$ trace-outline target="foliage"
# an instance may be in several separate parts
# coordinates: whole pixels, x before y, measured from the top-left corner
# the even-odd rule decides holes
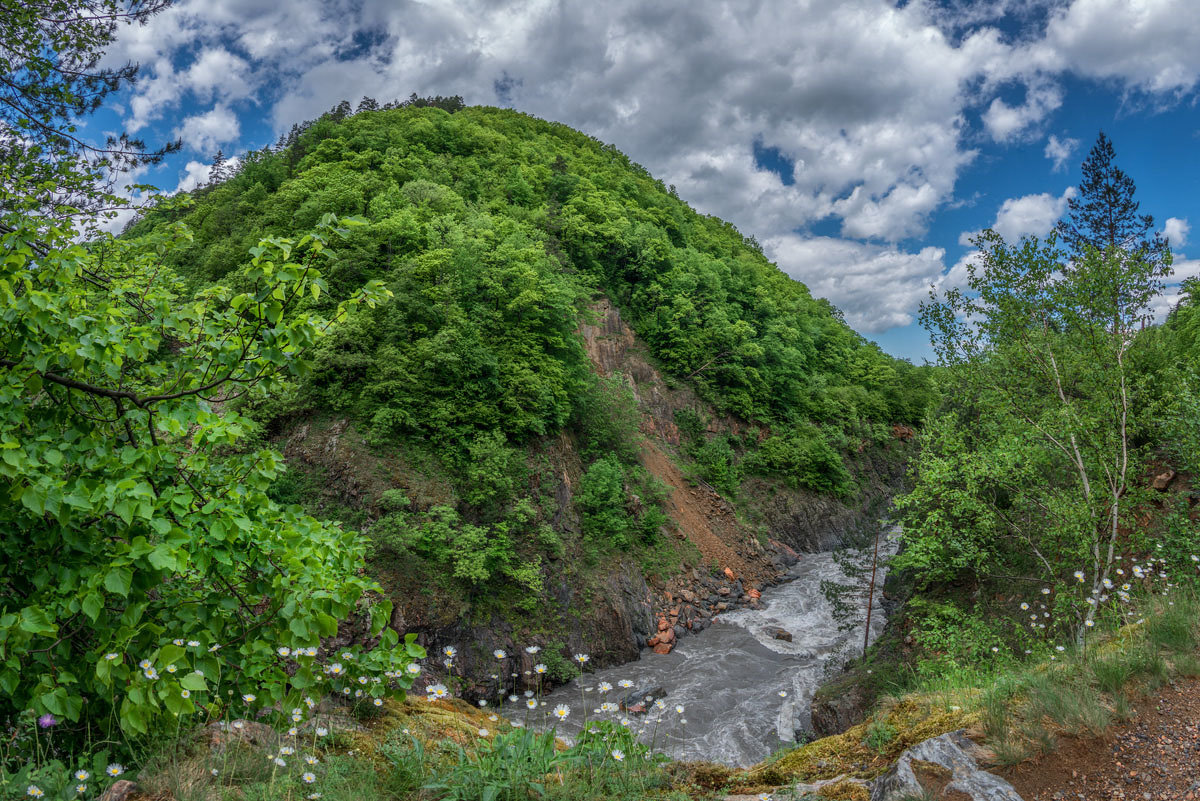
[[[1130,354],[1137,332],[1149,320],[1150,304],[1169,266],[1114,247],[1101,251],[1091,249],[1069,262],[1053,243],[1028,240],[1011,247],[991,231],[979,238],[980,264],[970,270],[969,293],[956,290],[922,307],[922,317],[946,371],[947,397],[958,399],[925,433],[913,491],[898,501],[908,547],[898,565],[920,569],[922,585],[999,575],[1056,588],[1055,601],[1081,626],[1092,625],[1099,599],[1111,584],[1121,528],[1129,523],[1136,492],[1132,482],[1140,457],[1136,433],[1144,426],[1151,404],[1143,377],[1132,367]],[[1064,579],[1073,573],[1078,580],[1064,586]]]
[[[1082,178],[1078,194],[1067,199],[1067,217],[1057,223],[1056,229],[1063,242],[1074,255],[1081,256],[1090,248],[1100,251],[1114,247],[1130,252],[1140,251],[1144,257],[1167,255],[1167,245],[1157,233],[1150,242],[1145,235],[1153,229],[1154,221],[1152,215],[1138,215],[1139,204],[1134,198],[1136,189],[1133,179],[1114,164],[1115,152],[1110,139],[1101,130],[1096,142],[1082,166]]]
[[[749,469],[762,474],[780,476],[792,487],[798,486],[839,495],[845,494],[850,489],[850,477],[840,456],[829,443],[820,430],[812,426],[798,426],[783,434],[775,434],[764,440],[748,462]]]
[[[85,4],[76,0],[30,0],[19,3],[6,3],[0,19],[0,74],[5,76],[0,85],[0,191],[30,199],[57,217],[76,217],[87,227],[97,222],[94,211],[120,203],[109,191],[121,172],[140,165],[155,163],[180,147],[179,141],[149,152],[143,141],[110,133],[104,146],[95,146],[78,134],[77,122],[97,109],[110,94],[137,79],[138,65],[129,63],[117,68],[97,67],[106,46],[113,41],[121,24],[142,24],[168,6],[171,0],[97,0]]]
[[[846,327],[830,306],[774,267],[728,224],[697,214],[619,152],[565,127],[501,109],[464,108],[453,113],[416,106],[326,115],[297,129],[278,149],[250,153],[227,182],[205,189],[186,216],[198,233],[193,244],[171,261],[197,285],[223,279],[238,265],[240,248],[266,234],[286,234],[326,211],[367,217],[329,274],[333,297],[367,278],[382,278],[397,295],[394,304],[353,321],[325,343],[316,373],[304,392],[305,402],[356,411],[382,437],[429,437],[463,449],[477,430],[503,430],[513,443],[563,427],[588,371],[573,330],[583,303],[598,289],[608,294],[668,371],[695,384],[706,400],[749,419],[846,422],[868,417],[916,421],[929,400],[923,372],[890,358]],[[179,215],[166,209],[149,213],[132,231],[156,228]]]
[[[0,510],[0,716],[28,709],[54,715],[73,730],[113,716],[128,733],[147,734],[161,722],[214,702],[207,689],[220,678],[230,689],[248,686],[272,703],[317,681],[311,658],[287,669],[276,649],[314,648],[354,611],[372,584],[358,573],[364,550],[354,534],[271,502],[264,491],[282,468],[277,452],[236,447],[254,424],[225,406],[237,396],[271,391],[307,373],[310,350],[332,323],[356,304],[374,305],[387,291],[373,284],[333,307],[329,320],[304,309],[327,288],[319,267],[328,259],[328,238],[348,231],[327,217],[316,231],[297,239],[271,238],[256,246],[239,277],[248,291],[215,286],[191,296],[163,261],[191,235],[179,226],[137,238],[75,243],[72,230],[29,213],[6,214],[0,289],[0,491],[6,499]],[[388,631],[376,659],[408,659]],[[387,604],[370,609],[375,633],[387,620]]]

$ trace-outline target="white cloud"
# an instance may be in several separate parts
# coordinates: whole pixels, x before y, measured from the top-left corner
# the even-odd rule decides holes
[[[1025,236],[1043,237],[1051,231],[1066,209],[1067,201],[1077,193],[1075,187],[1068,187],[1061,196],[1055,196],[1049,193],[1039,193],[1005,200],[998,211],[995,219],[990,227],[1009,243],[1015,243]],[[960,234],[959,244],[969,247],[972,239],[980,232],[971,231]]]
[[[1048,139],[1044,152],[1045,157],[1053,162],[1053,172],[1065,171],[1066,162],[1073,154],[1080,144],[1080,140],[1073,138],[1065,138],[1060,140],[1056,135],[1051,134]]]
[[[945,250],[929,246],[914,254],[894,248],[825,237],[806,238],[795,235],[784,235],[764,242],[764,250],[783,267],[789,275],[806,284],[814,296],[827,298],[844,313],[848,323],[860,332],[877,333],[914,322],[916,310],[920,302],[928,297],[931,286],[942,286]]]
[[[1042,121],[1062,104],[1062,93],[1058,86],[1044,81],[1038,81],[1027,87],[1025,101],[1020,106],[1011,106],[1000,98],[995,98],[982,117],[985,127],[996,142],[1010,142],[1028,135],[1029,129]]]
[[[379,0],[182,0],[144,26],[124,29],[107,61],[141,60],[147,76],[125,101],[131,131],[186,108],[179,135],[204,156],[241,138],[237,114],[260,103],[278,133],[345,100],[370,95],[382,101],[417,94],[461,94],[469,104],[507,105],[578,128],[625,151],[703,212],[720,215],[774,248],[780,267],[805,280],[873,332],[911,319],[917,301],[944,269],[940,250],[904,251],[895,243],[924,234],[932,215],[955,202],[956,184],[984,138],[1003,143],[1030,141],[1063,103],[1063,79],[1069,72],[1171,100],[1195,87],[1200,75],[1200,26],[1184,24],[1193,15],[1192,0],[972,0],[756,2],[734,6],[714,0],[664,4],[625,0],[589,4],[544,0],[431,0],[401,3]],[[1007,200],[994,225],[1008,236],[1044,232],[1060,214],[1064,198],[1046,194]],[[795,165],[790,186],[754,162],[753,142],[776,149]],[[1051,135],[1044,151],[1056,171],[1064,168],[1079,142]],[[850,241],[802,237],[794,232],[832,221]],[[1018,34],[992,26],[998,20],[1020,22]],[[812,260],[829,259],[830,272]]]
[[[190,149],[204,153],[213,153],[221,146],[237,141],[240,135],[240,126],[238,118],[228,107],[218,106],[205,113],[185,118],[175,132]]]
[[[1171,246],[1176,247],[1181,247],[1187,244],[1190,226],[1186,218],[1169,217],[1165,222],[1162,235],[1168,239]]]
[[[212,164],[191,160],[184,167],[183,174],[174,190],[170,194],[191,191],[207,183],[212,172]],[[225,165],[231,170],[235,170],[241,162],[237,156],[228,158]]]
[[[1041,60],[1092,78],[1119,80],[1128,87],[1146,92],[1176,95],[1193,90],[1200,79],[1200,26],[1195,23],[1197,10],[1194,0],[1076,0],[1056,11],[1051,17],[1044,39],[1033,47]]]

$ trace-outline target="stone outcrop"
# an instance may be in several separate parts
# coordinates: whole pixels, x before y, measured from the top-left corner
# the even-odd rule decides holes
[[[870,801],[906,801],[913,798],[926,798],[932,801],[1023,801],[1015,789],[1004,779],[979,769],[975,756],[980,749],[958,730],[925,741],[904,751],[894,766],[872,784]]]

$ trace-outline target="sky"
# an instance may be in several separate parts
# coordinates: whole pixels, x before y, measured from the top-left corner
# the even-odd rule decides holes
[[[230,157],[273,143],[294,123],[317,117],[341,100],[460,94],[467,104],[503,106],[569,125],[623,150],[702,213],[719,215],[758,240],[778,267],[839,307],[854,328],[893,354],[920,362],[932,354],[917,320],[918,306],[933,291],[963,285],[974,233],[991,226],[1009,240],[1049,233],[1080,179],[1080,165],[1102,129],[1114,143],[1117,165],[1134,178],[1141,207],[1170,238],[1176,272],[1156,306],[1161,316],[1175,302],[1179,282],[1200,270],[1200,162],[1193,154],[1200,143],[1200,13],[1192,0],[771,0],[528,0],[182,0],[144,25],[124,28],[103,63],[140,62],[141,78],[87,122],[87,135],[127,130],[152,144],[179,137],[183,150],[135,179],[171,192],[203,183],[217,148]]]

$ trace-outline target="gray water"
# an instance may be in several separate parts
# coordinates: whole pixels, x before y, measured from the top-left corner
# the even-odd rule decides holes
[[[703,632],[680,639],[670,655],[658,655],[646,649],[638,661],[589,673],[545,696],[544,712],[564,703],[572,708],[569,717],[556,725],[559,735],[569,740],[581,730],[585,701],[588,718],[628,719],[642,740],[676,759],[713,761],[741,767],[758,762],[780,747],[795,740],[797,732],[811,731],[811,700],[826,671],[861,651],[864,619],[851,630],[840,630],[820,589],[821,580],[847,581],[829,552],[803,555],[786,582],[763,592],[760,609],[742,608],[720,616],[717,622]],[[596,714],[603,701],[618,702],[629,690],[620,689],[620,680],[632,680],[634,688],[663,687],[666,710],[652,710],[648,715]],[[885,624],[885,614],[879,602],[884,573],[880,569],[871,621],[871,640],[880,635]],[[768,631],[778,626],[793,634],[792,642],[774,639]],[[602,695],[597,689],[601,681],[611,684],[614,690]],[[682,715],[676,712],[677,704],[685,707]]]

